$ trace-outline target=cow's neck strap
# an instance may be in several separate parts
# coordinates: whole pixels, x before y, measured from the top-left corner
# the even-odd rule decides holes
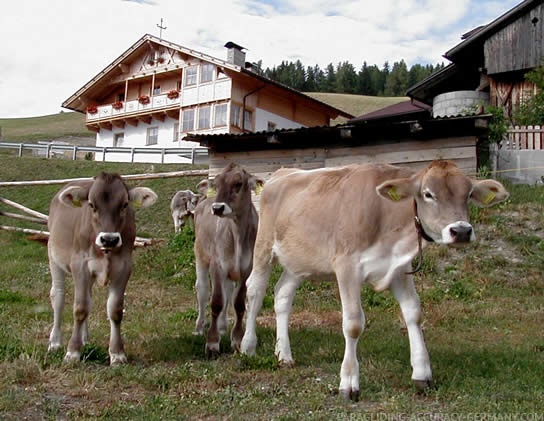
[[[414,208],[415,214],[414,221],[418,239],[418,263],[416,267],[413,271],[407,272],[407,274],[412,274],[416,273],[421,270],[422,262],[423,258],[422,253],[422,238],[429,242],[435,242],[425,231],[419,218],[417,208],[417,203],[414,199]]]

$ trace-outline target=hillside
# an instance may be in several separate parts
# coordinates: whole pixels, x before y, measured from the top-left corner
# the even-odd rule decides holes
[[[0,119],[0,140],[8,142],[35,142],[39,140],[49,140],[70,137],[70,143],[83,143],[94,142],[95,135],[86,129],[84,115],[76,112],[64,112],[57,114],[27,118]],[[359,95],[309,92],[308,95],[318,100],[356,116],[365,114],[408,99],[404,97],[376,97]],[[346,120],[336,119],[331,124],[338,124]]]

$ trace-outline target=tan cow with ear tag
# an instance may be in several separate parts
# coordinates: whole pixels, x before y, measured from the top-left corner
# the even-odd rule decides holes
[[[248,308],[245,334],[240,348],[243,353],[254,354],[257,345],[256,318],[262,304],[273,262],[279,263],[284,270],[274,289],[276,321],[276,356],[281,364],[293,365],[288,329],[289,318],[296,289],[304,279],[337,279],[342,307],[342,328],[345,340],[345,351],[340,373],[339,391],[343,396],[356,400],[359,396],[359,367],[357,357],[357,343],[366,323],[361,303],[361,286],[366,282],[379,291],[389,289],[399,303],[408,331],[412,377],[418,387],[426,387],[432,381],[432,371],[420,324],[421,311],[419,298],[414,286],[411,267],[413,259],[428,242],[456,245],[466,244],[475,239],[474,229],[469,220],[469,202],[487,207],[506,199],[509,194],[500,183],[494,180],[477,181],[465,176],[452,161],[435,161],[422,171],[415,172],[410,169],[388,165],[360,165],[312,170],[279,170],[269,179],[262,192],[260,203],[260,219],[254,251],[253,271],[247,281]]]
[[[49,351],[62,347],[61,320],[65,297],[65,274],[71,274],[74,281],[74,324],[64,361],[80,361],[82,348],[88,339],[87,319],[91,308],[91,291],[94,281],[109,288],[107,303],[107,315],[110,322],[110,340],[109,347],[110,365],[127,362],[120,330],[123,314],[124,292],[132,270],[132,254],[136,232],[133,206],[147,207],[153,204],[158,197],[150,188],[140,187],[129,189],[118,174],[101,173],[92,180],[70,183],[57,193],[50,204],[48,223],[50,234],[48,245],[49,264],[52,280],[50,295],[54,316],[54,321],[49,340]]]

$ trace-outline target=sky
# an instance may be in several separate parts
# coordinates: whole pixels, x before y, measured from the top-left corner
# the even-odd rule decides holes
[[[521,0],[270,0],[21,0],[6,0],[0,19],[0,118],[20,118],[55,114],[65,110],[61,104],[147,33],[160,37],[159,27],[162,18],[162,39],[225,60],[227,52],[223,45],[230,40],[246,48],[246,60],[252,62],[262,60],[263,68],[277,66],[283,61],[301,61],[304,67],[318,65],[323,69],[330,63],[350,62],[358,72],[364,62],[382,68],[386,60],[390,64],[404,60],[407,65],[449,63],[442,54],[461,42],[461,35],[480,25],[489,23],[519,4]]]

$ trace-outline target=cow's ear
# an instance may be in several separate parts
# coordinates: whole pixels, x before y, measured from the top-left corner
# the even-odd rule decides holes
[[[503,201],[509,197],[509,193],[500,182],[490,179],[485,180],[474,181],[472,191],[470,195],[470,201],[480,207],[488,207]]]
[[[129,199],[134,207],[146,207],[150,206],[155,203],[158,197],[156,193],[152,190],[148,188],[144,187],[137,187],[129,190]]]
[[[254,177],[256,176],[251,176],[249,180],[249,185],[250,189],[254,191],[256,195],[260,195],[262,191],[265,182],[262,178]]]
[[[386,181],[376,187],[376,190],[379,195],[389,200],[396,202],[409,198],[414,196],[414,182],[412,178],[402,178],[398,179],[394,179]]]
[[[203,179],[197,184],[196,188],[202,195],[206,195],[208,189],[210,185],[210,181],[207,179]]]
[[[71,186],[66,188],[60,193],[59,198],[61,202],[67,206],[74,207],[82,207],[82,202],[88,200],[88,195],[89,191],[85,188],[80,186]]]

